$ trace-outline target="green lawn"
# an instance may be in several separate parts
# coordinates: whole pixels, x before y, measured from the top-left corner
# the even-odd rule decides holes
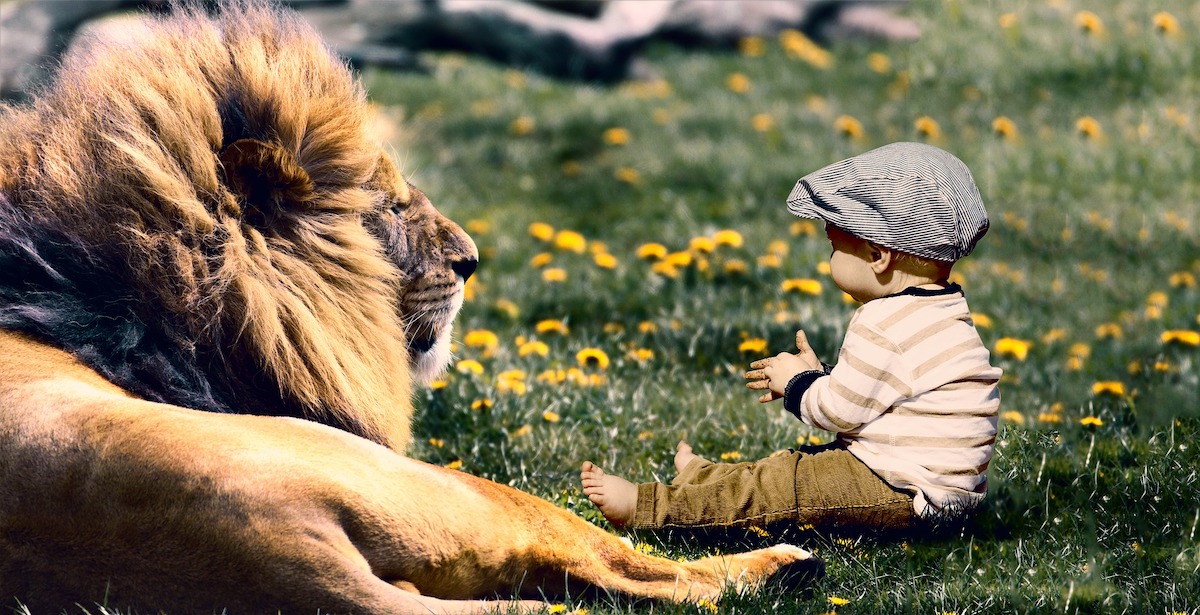
[[[703,456],[747,459],[832,435],[809,429],[776,406],[757,405],[739,375],[751,359],[790,348],[795,328],[804,327],[820,355],[832,361],[852,309],[821,268],[830,250],[818,227],[795,223],[782,202],[798,177],[823,165],[894,140],[927,140],[954,152],[972,168],[994,222],[977,252],[956,268],[997,365],[1004,367],[1002,423],[988,501],[972,522],[928,536],[884,539],[768,528],[772,536],[735,536],[704,544],[683,536],[636,535],[634,539],[669,557],[747,548],[783,539],[816,551],[827,563],[827,576],[807,592],[766,591],[721,600],[719,610],[813,613],[1200,612],[1200,340],[1200,128],[1200,5],[1180,0],[1158,4],[1132,0],[1003,2],[919,2],[907,11],[925,30],[915,45],[840,43],[823,52],[794,39],[770,39],[725,52],[653,47],[645,59],[661,80],[604,87],[559,82],[459,56],[433,56],[430,75],[366,73],[370,94],[396,128],[390,137],[404,169],[445,213],[469,228],[483,257],[459,324],[458,368],[421,398],[416,456],[516,486],[606,525],[577,489],[577,468],[585,458],[638,480],[670,478],[672,445],[685,436]],[[594,614],[638,610],[615,599],[567,604]],[[638,258],[641,246],[658,242],[671,254],[662,260]],[[599,349],[608,366],[578,359],[584,349]]]

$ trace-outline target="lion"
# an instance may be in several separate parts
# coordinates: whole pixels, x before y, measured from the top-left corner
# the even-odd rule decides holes
[[[0,108],[0,601],[40,613],[100,602],[111,608],[174,612],[469,613],[508,608],[524,611],[546,608],[544,600],[591,591],[673,602],[696,601],[778,579],[800,579],[820,567],[808,551],[788,545],[682,562],[641,554],[619,538],[538,497],[483,479],[403,456],[411,438],[412,392],[447,366],[452,323],[479,258],[471,238],[405,179],[372,133],[362,84],[301,19],[257,2],[241,2],[210,13],[198,5],[180,5],[134,42],[95,42],[86,56],[67,57],[55,80],[27,105]]]

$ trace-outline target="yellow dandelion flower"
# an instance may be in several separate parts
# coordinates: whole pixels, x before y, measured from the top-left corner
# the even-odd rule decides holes
[[[528,230],[531,236],[540,241],[549,242],[555,236],[555,229],[548,224],[540,222],[535,222],[529,225]]]
[[[1178,21],[1173,15],[1165,11],[1156,12],[1152,17],[1152,24],[1155,31],[1168,36],[1177,36],[1180,32],[1180,27]]]
[[[663,260],[663,262],[676,267],[685,267],[690,266],[695,259],[691,253],[684,251],[669,253]]]
[[[939,124],[932,118],[928,116],[921,116],[914,121],[914,128],[920,136],[933,140],[938,140],[941,136],[941,132]]]
[[[742,453],[735,451],[731,451],[720,454],[720,460],[727,462],[736,462],[742,458]]]
[[[436,438],[429,438],[428,443],[435,448],[443,448],[445,444],[443,439]]]
[[[713,234],[712,239],[717,246],[726,246],[734,248],[739,248],[743,246],[744,242],[743,236],[737,230],[723,229]]]
[[[577,177],[582,173],[583,169],[582,164],[575,160],[566,160],[561,165],[561,170],[564,176],[569,177]]]
[[[1041,341],[1047,345],[1053,344],[1066,338],[1068,332],[1063,328],[1052,328],[1041,336]]]
[[[529,435],[532,431],[532,426],[528,424],[525,424],[511,433],[511,437],[524,437]]]
[[[1093,395],[1102,395],[1125,396],[1125,388],[1123,383],[1119,381],[1098,381],[1093,384],[1091,390]]]
[[[586,250],[587,242],[583,235],[575,231],[567,230],[562,230],[555,234],[554,242],[555,247],[561,250],[574,252],[578,254],[583,254]]]
[[[740,275],[744,274],[748,271],[748,267],[746,263],[739,259],[731,259],[723,264],[722,270],[727,275]]]
[[[457,362],[456,369],[459,373],[481,375],[484,371],[483,365],[477,361],[470,359],[464,359]]]
[[[688,250],[697,253],[710,254],[715,250],[716,244],[714,240],[708,237],[694,237],[689,242]]]
[[[633,348],[626,353],[626,357],[640,364],[644,364],[654,359],[655,355],[653,350],[646,348]]]
[[[434,390],[438,390],[446,388],[450,384],[447,380],[439,378],[435,380],[430,383],[430,388]]]
[[[606,369],[609,365],[609,358],[605,352],[597,348],[589,347],[580,350],[576,355],[577,363],[582,367],[595,366],[602,370]]]
[[[696,602],[696,607],[701,610],[713,613],[718,612],[719,608],[716,602],[707,598],[702,598]]]
[[[1200,332],[1188,330],[1168,330],[1161,333],[1161,340],[1163,344],[1176,344],[1195,347],[1200,346]]]
[[[988,329],[993,326],[993,319],[988,315],[981,313],[973,313],[972,316],[974,323],[977,328]]]
[[[603,325],[602,330],[604,333],[612,335],[618,335],[625,332],[625,324],[618,322],[608,322]]]
[[[1021,361],[1025,360],[1032,345],[1029,341],[1009,337],[1005,337],[997,340],[994,347],[997,354],[1003,356],[1009,356]]]
[[[738,348],[739,352],[746,354],[755,354],[760,355],[766,352],[767,348],[767,340],[760,338],[749,338],[742,342],[741,343]]]
[[[568,335],[569,330],[566,324],[562,320],[548,319],[537,322],[535,326],[535,331],[540,334],[551,333],[556,333],[562,335]]]
[[[1087,343],[1077,342],[1079,343],[1072,344],[1068,350],[1068,355],[1072,357],[1087,358],[1091,355],[1091,347]]]
[[[1021,412],[1009,410],[1001,413],[1000,418],[1005,421],[1021,425],[1025,424],[1025,417]]]
[[[841,115],[834,120],[834,128],[837,133],[849,139],[858,139],[862,138],[864,134],[864,130],[860,121],[853,117],[848,115]]]
[[[843,292],[842,297],[843,303],[848,304],[853,304],[858,302],[853,296],[848,293]]]
[[[1014,121],[1005,116],[997,116],[992,123],[992,130],[994,134],[1006,140],[1016,140],[1020,134]]]
[[[816,296],[822,294],[823,288],[819,280],[804,278],[797,278],[795,279],[786,279],[781,282],[781,289],[783,293],[794,292]]]
[[[651,269],[652,272],[661,276],[673,279],[677,277],[679,273],[678,267],[672,263],[665,261],[660,261],[652,264]]]
[[[509,127],[510,133],[516,136],[526,136],[534,132],[535,126],[535,122],[533,118],[526,116],[522,116],[515,119],[511,122]]]
[[[505,71],[505,82],[510,88],[519,89],[524,88],[527,81],[527,77],[525,73],[519,70],[510,69]]]
[[[625,128],[615,127],[604,130],[602,137],[605,144],[612,145],[624,145],[628,143],[630,138],[629,132]]]
[[[606,269],[614,269],[617,267],[618,263],[617,259],[611,254],[605,252],[595,253],[593,258],[594,262],[598,267]]]
[[[1090,11],[1084,10],[1075,14],[1074,21],[1075,25],[1084,32],[1091,35],[1099,35],[1104,33],[1104,25],[1102,20],[1094,13]]]
[[[782,47],[789,57],[799,59],[819,69],[827,69],[832,63],[832,55],[799,31],[792,29],[786,29],[780,33],[779,38]]]
[[[826,276],[831,276],[831,264],[827,261],[823,261],[817,264],[816,270],[818,274]]]
[[[1149,294],[1146,301],[1147,305],[1157,307],[1163,308],[1167,306],[1169,302],[1167,294],[1161,291],[1154,291]]]
[[[636,169],[629,167],[620,167],[615,171],[614,176],[620,182],[628,184],[636,184],[640,182],[640,174]]]
[[[843,598],[835,596],[828,596],[828,602],[834,606],[844,606],[850,603],[850,600]]]
[[[748,57],[760,57],[765,51],[765,42],[760,36],[747,36],[740,39],[738,45],[740,53]]]
[[[520,314],[520,308],[515,303],[510,300],[501,298],[497,300],[494,305],[496,310],[510,319],[516,319]]]
[[[536,381],[551,384],[559,384],[565,381],[567,377],[567,371],[560,369],[549,369],[539,373],[536,377]]]
[[[769,242],[766,249],[767,254],[775,255],[781,257],[786,256],[789,252],[789,247],[787,242],[782,240],[774,240]]]
[[[657,332],[658,328],[657,324],[651,321],[643,321],[638,324],[637,330],[641,333],[653,333]]]
[[[549,346],[543,342],[536,340],[530,340],[518,346],[518,356],[523,357],[534,355],[544,357],[549,355]]]
[[[543,252],[535,255],[530,261],[530,266],[536,269],[542,268],[549,264],[553,261],[553,254]]]
[[[648,243],[642,245],[637,249],[636,254],[637,258],[645,260],[660,260],[666,257],[668,250],[664,245],[657,243]]]
[[[466,230],[473,235],[481,235],[490,233],[492,229],[490,221],[478,219],[471,219],[466,226]]]
[[[552,283],[559,283],[564,282],[567,278],[567,273],[565,269],[554,267],[543,269],[542,273],[542,277],[545,282]]]
[[[544,421],[548,422],[553,423],[559,422],[561,418],[559,414],[555,412],[550,410],[544,411],[542,416]]]
[[[444,465],[447,469],[454,470],[460,470],[463,466],[463,462],[461,459],[457,459],[453,461]]]
[[[801,236],[812,237],[817,236],[818,232],[816,224],[812,221],[808,220],[800,220],[792,223],[789,227],[789,233],[793,236]],[[780,242],[785,247],[786,249],[786,242]]]
[[[1076,129],[1077,133],[1086,138],[1096,140],[1101,139],[1104,135],[1102,127],[1097,120],[1090,116],[1082,116],[1076,122]]]
[[[471,330],[466,333],[464,340],[465,345],[470,348],[476,348],[484,350],[486,354],[490,354],[498,346],[499,342],[497,335],[493,332],[488,330]]]
[[[730,91],[740,94],[747,93],[752,87],[750,79],[744,74],[739,72],[734,73],[729,75],[726,81],[726,85]]]
[[[511,393],[515,395],[522,396],[526,394],[528,390],[528,386],[523,380],[507,379],[502,379],[497,381],[496,386],[498,392],[503,393]]]
[[[758,113],[751,117],[751,126],[754,131],[762,133],[770,131],[775,125],[773,117],[766,113]]]
[[[1001,28],[1007,29],[1016,25],[1017,21],[1017,14],[1010,12],[999,15],[998,22]]]
[[[868,67],[874,72],[880,74],[888,74],[891,70],[891,63],[889,57],[882,53],[876,52],[868,53],[867,60]]]
[[[471,406],[470,406],[472,410],[490,410],[494,405],[491,399],[479,399],[472,402]]]
[[[547,609],[548,613],[552,614],[556,614],[565,613],[567,609],[566,605],[562,604],[554,604]]]
[[[1087,416],[1080,419],[1080,425],[1087,427],[1097,427],[1104,425],[1103,420],[1098,417],[1092,416]]]
[[[1095,336],[1099,339],[1121,339],[1123,336],[1123,331],[1121,326],[1116,323],[1104,323],[1096,327],[1095,332]]]
[[[478,276],[473,276],[465,282],[463,291],[464,295],[464,300],[468,302],[473,302],[476,298],[478,293],[480,292],[481,286],[478,281]]]
[[[1062,415],[1059,413],[1051,411],[1052,412],[1043,412],[1038,414],[1038,421],[1040,422],[1052,424],[1058,424],[1062,422]]]

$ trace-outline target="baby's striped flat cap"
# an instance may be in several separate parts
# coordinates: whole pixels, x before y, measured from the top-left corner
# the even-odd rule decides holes
[[[949,152],[923,143],[899,142],[883,146],[812,172],[799,180],[787,199],[788,210],[799,217],[819,219],[879,245],[936,261],[951,262],[969,255],[989,227],[988,216],[978,189],[966,165]]]

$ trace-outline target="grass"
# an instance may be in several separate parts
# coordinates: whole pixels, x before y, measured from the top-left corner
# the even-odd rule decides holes
[[[366,73],[371,96],[396,126],[391,138],[410,178],[474,235],[484,257],[459,323],[458,368],[422,397],[415,456],[493,479],[544,497],[604,526],[577,488],[577,465],[586,458],[636,480],[669,479],[672,444],[684,436],[705,456],[749,459],[832,435],[807,428],[775,406],[759,406],[739,375],[751,359],[790,348],[795,329],[803,326],[821,356],[833,360],[852,309],[824,273],[828,246],[818,229],[789,218],[782,202],[799,175],[894,140],[927,140],[950,150],[972,167],[994,222],[978,251],[956,268],[996,363],[1004,368],[1002,419],[988,502],[970,523],[903,540],[770,528],[771,536],[741,535],[703,543],[684,535],[633,535],[648,548],[670,557],[738,550],[785,539],[816,551],[827,563],[827,576],[803,593],[772,589],[720,601],[721,611],[799,613],[1200,612],[1200,349],[1194,339],[1200,328],[1200,158],[1200,77],[1200,8],[1183,0],[1149,5],[1131,0],[982,3],[948,0],[909,8],[925,35],[910,46],[843,42],[818,52],[800,42],[771,39],[725,52],[653,47],[645,59],[659,79],[607,88],[560,82],[455,55],[432,56],[429,75]],[[568,603],[594,614],[638,611],[625,600]],[[665,246],[676,266],[636,256],[650,242]],[[721,230],[735,230],[745,243],[706,247]],[[610,363],[578,362],[584,349],[600,350]],[[816,293],[782,290],[785,280],[814,280],[800,285]],[[694,607],[655,606],[661,612],[694,612]],[[596,254],[609,254],[611,269],[597,264]]]
[[[1200,347],[1200,188],[1200,75],[1200,7],[1184,0],[1149,4],[1128,0],[1001,2],[917,2],[907,12],[924,27],[921,41],[906,45],[840,43],[821,51],[794,39],[768,39],[725,52],[653,47],[645,58],[658,80],[604,87],[559,82],[458,55],[437,55],[428,75],[368,71],[365,77],[407,174],[449,215],[471,231],[484,257],[459,321],[459,363],[435,388],[421,394],[416,455],[537,494],[605,527],[577,487],[578,466],[585,458],[636,480],[669,479],[673,443],[686,437],[703,456],[751,459],[800,443],[831,440],[746,392],[740,374],[753,358],[790,349],[796,327],[804,327],[820,356],[832,361],[853,308],[822,271],[829,249],[818,228],[789,218],[782,202],[799,176],[832,162],[894,140],[927,140],[954,152],[972,168],[993,219],[993,230],[957,270],[996,363],[1004,368],[1002,420],[987,502],[971,521],[918,536],[884,538],[782,528],[703,541],[687,535],[632,534],[642,548],[671,558],[745,549],[786,540],[815,551],[827,564],[827,575],[805,591],[764,590],[721,600],[715,611],[790,613],[1200,613]],[[594,615],[643,611],[647,607],[613,597],[567,604]],[[672,255],[660,261],[639,259],[640,247],[659,243]],[[712,245],[719,231],[734,230],[743,243]],[[705,607],[654,605],[662,613],[705,612]]]

